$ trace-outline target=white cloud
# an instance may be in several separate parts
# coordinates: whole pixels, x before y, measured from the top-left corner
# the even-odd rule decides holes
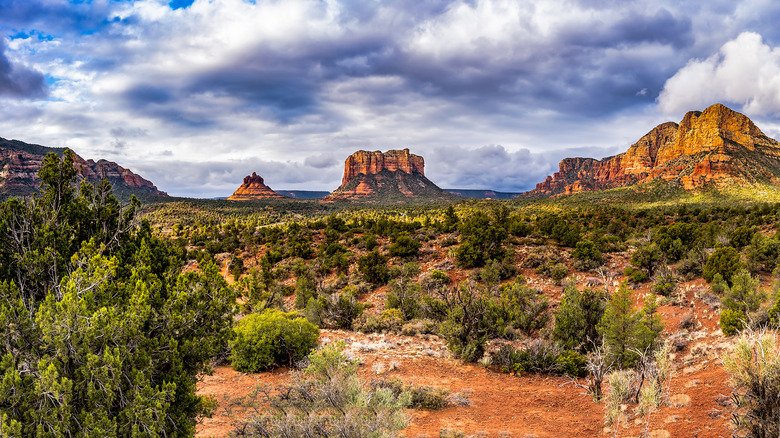
[[[657,102],[665,114],[673,114],[702,108],[718,102],[741,106],[742,111],[750,115],[780,114],[780,47],[773,47],[763,42],[761,35],[751,32],[744,32],[734,39],[724,44],[717,53],[705,59],[692,59],[673,76],[667,80]]]

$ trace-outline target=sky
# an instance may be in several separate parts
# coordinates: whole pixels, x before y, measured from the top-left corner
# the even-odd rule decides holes
[[[685,113],[720,102],[751,117],[768,136],[780,139],[780,2],[768,0],[686,2],[659,0],[467,0],[455,1],[433,0],[0,0],[0,137],[55,147],[69,147],[85,158],[113,160],[143,176],[171,195],[195,197],[229,196],[251,172],[257,172],[272,189],[333,190],[340,184],[345,159],[356,150],[406,149],[425,158],[425,174],[440,187],[524,192],[557,170],[560,158],[579,156],[599,158],[620,153],[661,122],[681,120]]]

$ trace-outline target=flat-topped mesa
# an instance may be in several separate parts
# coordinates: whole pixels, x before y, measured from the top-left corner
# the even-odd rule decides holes
[[[573,193],[589,190],[601,190],[658,180],[675,181],[688,190],[700,188],[712,183],[751,183],[766,179],[776,184],[780,175],[780,143],[768,137],[747,117],[720,104],[715,104],[702,111],[689,111],[680,123],[666,122],[654,128],[622,154],[598,160],[587,158],[567,158],[560,162],[560,170],[522,196],[531,197]]]
[[[384,152],[360,150],[349,156],[345,162],[345,169],[341,186],[320,201],[327,203],[336,201],[378,203],[446,201],[457,199],[457,197],[441,189],[424,176],[424,161],[422,157],[410,153],[407,149]]]
[[[401,150],[390,150],[384,153],[380,151],[369,151],[361,150],[356,152],[349,156],[345,162],[345,169],[342,181],[342,185],[346,184],[349,180],[360,174],[369,175],[377,174],[383,170],[394,171],[400,170],[410,174],[416,173],[424,176],[424,158],[410,153],[408,148]]]
[[[242,184],[234,193],[234,194],[227,198],[229,200],[241,200],[264,199],[269,199],[271,198],[278,199],[286,197],[275,192],[269,187],[265,185],[262,177],[253,172],[253,174],[245,177]]]

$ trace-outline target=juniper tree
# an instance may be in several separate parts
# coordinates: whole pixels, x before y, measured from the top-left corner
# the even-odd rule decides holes
[[[203,266],[202,272],[180,273],[181,262],[167,244],[152,235],[148,222],[139,225],[135,217],[137,199],[123,207],[112,194],[109,183],[103,182],[95,188],[84,182],[76,191],[73,153],[67,150],[62,159],[49,153],[40,172],[42,192],[26,201],[12,199],[0,205],[0,337],[0,436],[60,437],[65,436],[193,436],[197,417],[208,412],[208,402],[195,393],[197,376],[208,370],[208,359],[226,347],[229,338],[235,297],[214,265]]]

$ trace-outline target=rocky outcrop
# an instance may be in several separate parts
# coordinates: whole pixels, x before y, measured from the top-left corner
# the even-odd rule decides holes
[[[441,189],[424,176],[424,161],[422,157],[410,153],[408,148],[401,150],[393,150],[383,153],[379,151],[358,151],[346,159],[344,173],[341,186],[321,201],[323,202],[346,201],[356,201],[373,203],[396,202],[448,200],[456,199],[457,197]]]
[[[17,140],[8,140],[0,138],[0,196],[29,196],[38,191],[40,187],[40,181],[37,175],[43,159],[47,153],[53,152],[61,156],[64,152],[65,148],[53,148],[25,143]],[[103,160],[95,161],[91,159],[86,160],[76,154],[74,164],[79,176],[94,184],[99,183],[103,178],[108,180],[117,194],[126,195],[121,197],[128,197],[132,194],[139,196],[168,196],[165,192],[160,191],[153,183],[114,162]]]
[[[361,174],[366,175],[377,174],[384,170],[391,171],[402,171],[409,174],[418,174],[424,176],[424,159],[420,156],[411,154],[408,148],[401,150],[393,150],[383,153],[380,151],[368,151],[360,150],[351,155],[345,162],[345,169],[342,181],[342,185],[346,184],[349,180]]]
[[[241,186],[229,197],[226,199],[233,200],[237,200],[241,201],[245,200],[266,199],[280,199],[286,197],[275,192],[269,187],[265,185],[262,177],[253,172],[252,175],[245,177]]]
[[[559,171],[537,185],[535,189],[522,195],[526,197],[539,197],[560,194],[568,194],[589,190],[601,190],[660,180],[677,182],[686,189],[693,190],[714,184],[751,183],[762,181],[776,182],[780,176],[780,143],[768,137],[747,117],[720,104],[716,104],[703,111],[688,112],[679,124],[668,122],[657,126],[628,149],[625,153],[599,160],[588,158],[567,158],[560,162]]]

